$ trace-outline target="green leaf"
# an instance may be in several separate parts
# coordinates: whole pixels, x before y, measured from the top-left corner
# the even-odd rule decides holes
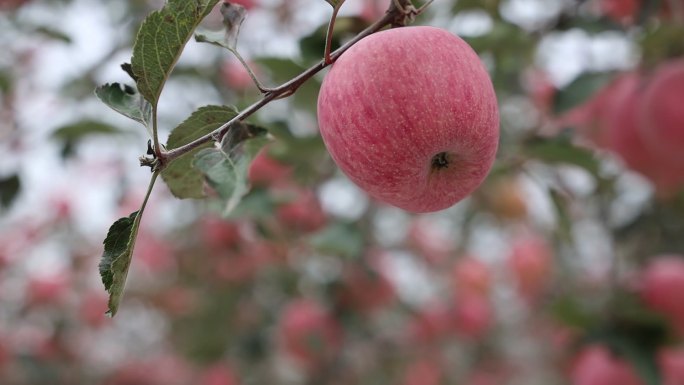
[[[121,218],[112,224],[103,243],[104,247],[103,253],[99,266],[99,270],[105,289],[109,294],[108,309],[106,314],[113,316],[117,313],[120,302],[122,298],[126,280],[132,259],[134,247],[142,216],[148,200],[159,173],[155,172],[150,181],[146,195],[140,209],[126,217]]]
[[[225,202],[224,214],[227,215],[233,210],[248,191],[247,174],[249,166],[258,152],[269,141],[265,135],[267,131],[261,127],[245,124],[241,124],[233,127],[223,139],[220,148],[207,148],[198,152],[194,159],[193,165],[203,173],[207,182]]]
[[[276,205],[273,198],[269,193],[268,189],[260,188],[250,190],[249,194],[246,194],[235,209],[235,210],[229,213],[229,217],[238,219],[243,218],[265,219],[272,218]]]
[[[312,246],[321,252],[341,256],[348,258],[352,258],[361,254],[364,247],[364,239],[357,226],[352,224],[338,223],[333,223],[319,232],[313,235],[310,241]]]
[[[150,104],[145,100],[131,87],[127,85],[122,85],[118,83],[112,83],[98,87],[95,91],[96,96],[104,103],[111,108],[125,116],[130,118],[148,127],[152,116],[152,109]]]
[[[598,91],[610,82],[614,75],[610,73],[587,73],[580,76],[567,86],[554,95],[553,107],[554,113],[559,114],[566,112],[588,100]]]
[[[140,211],[135,211],[130,216],[121,218],[112,224],[104,241],[104,250],[99,267],[100,275],[106,291],[110,294],[107,314],[115,315],[122,296],[125,283],[131,261],[136,237],[139,226],[139,217]]]
[[[599,163],[592,152],[588,149],[575,146],[568,137],[562,136],[550,139],[540,138],[535,138],[525,143],[523,151],[527,156],[541,160],[549,164],[570,164],[578,166],[588,171],[593,175],[597,175],[599,171]]]
[[[557,297],[549,306],[549,311],[552,316],[567,326],[581,330],[588,329],[596,324],[597,320],[594,315],[582,306],[578,299],[568,295]]]
[[[5,207],[9,207],[11,203],[15,200],[19,193],[21,189],[21,182],[19,176],[15,174],[5,178],[0,178],[0,206]]]
[[[133,55],[131,63],[138,90],[148,102],[156,106],[163,87],[166,81],[182,52],[185,45],[198,25],[216,4],[219,0],[168,0],[166,4],[161,10],[151,13],[143,22],[138,32],[133,50]]]
[[[167,143],[167,149],[172,149],[180,147],[213,131],[237,115],[237,111],[234,107],[224,106],[215,106],[209,105],[200,108],[172,131]],[[206,144],[178,158],[166,167],[162,173],[162,178],[176,198],[183,199],[193,198],[197,199],[206,197],[203,188],[203,182],[204,178],[201,172],[192,166],[193,157],[201,150],[211,147],[211,144]]]
[[[77,143],[88,136],[97,135],[113,135],[122,133],[122,131],[115,127],[105,123],[89,120],[85,120],[83,121],[60,127],[52,133],[52,137],[57,140],[62,142],[63,148],[62,155],[67,156],[71,155],[73,149]]]

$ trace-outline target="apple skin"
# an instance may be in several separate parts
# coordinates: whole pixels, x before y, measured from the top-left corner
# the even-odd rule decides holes
[[[346,51],[333,65],[323,82],[318,99],[318,121],[323,140],[334,161],[349,178],[374,198],[411,212],[430,212],[448,208],[464,198],[479,186],[490,169],[497,151],[499,134],[499,116],[496,96],[488,73],[475,52],[461,39],[442,29],[424,26],[385,30],[366,37]]]
[[[665,316],[673,325],[680,334],[684,334],[684,303],[681,293],[684,293],[684,257],[677,255],[662,255],[654,258],[645,269],[641,277],[640,286],[640,294],[645,303],[654,310],[659,312]]]
[[[289,181],[294,170],[291,167],[280,162],[270,156],[267,148],[263,148],[256,156],[252,162],[248,171],[248,180],[252,186],[264,187],[282,185],[286,184]]]
[[[249,10],[253,8],[257,5],[257,1],[255,0],[227,0],[223,2],[226,3],[230,3],[237,4],[242,6],[246,9]]]
[[[641,6],[641,0],[601,0],[600,5],[601,11],[607,16],[617,22],[632,23],[636,17]]]
[[[428,358],[412,362],[408,365],[404,374],[404,377],[401,383],[403,385],[438,385],[442,383],[443,371],[437,358]]]
[[[466,339],[477,340],[484,338],[492,326],[494,318],[493,310],[488,298],[482,295],[477,295],[471,294],[457,296],[454,314],[454,329],[456,334]]]
[[[663,385],[675,385],[684,383],[684,351],[680,348],[664,348],[659,351],[657,356],[658,364],[662,374],[663,379],[662,381]]]
[[[237,377],[232,369],[223,363],[217,363],[204,369],[200,374],[198,385],[235,385],[239,384]]]
[[[287,304],[282,311],[277,330],[278,343],[284,353],[291,358],[304,369],[309,371],[313,370],[319,365],[333,358],[342,346],[342,330],[331,314],[321,305],[313,300],[305,299],[297,299]]]
[[[674,166],[681,168],[684,167],[684,112],[682,105],[684,98],[684,59],[678,59],[662,63],[656,70],[647,86],[643,92],[643,101],[640,111],[639,130],[647,146],[655,153],[660,155]]]
[[[617,78],[610,97],[611,102],[605,106],[604,115],[606,146],[609,150],[618,155],[629,168],[643,175],[653,183],[659,196],[665,198],[671,196],[679,190],[684,183],[684,165],[677,165],[666,158],[664,150],[649,146],[640,125],[644,103],[644,85],[647,81],[638,74],[628,72]]]
[[[474,257],[467,256],[461,258],[454,264],[452,278],[457,294],[470,294],[485,295],[489,293],[492,280],[492,275],[487,265]]]
[[[572,385],[606,385],[610,384],[631,385],[643,385],[643,383],[636,374],[633,368],[620,358],[613,356],[607,348],[597,345],[584,348],[579,354],[572,369],[570,377]]]
[[[538,236],[529,236],[520,238],[514,241],[511,247],[511,251],[507,260],[507,265],[516,284],[518,291],[522,298],[529,301],[533,301],[540,298],[551,278],[553,259],[552,251],[544,239]]]

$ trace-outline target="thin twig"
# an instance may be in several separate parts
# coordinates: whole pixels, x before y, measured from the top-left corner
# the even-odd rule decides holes
[[[249,65],[244,59],[240,53],[236,49],[231,51],[241,64],[248,74],[259,91],[264,94],[273,91],[273,88],[264,87],[262,83],[258,79],[256,75]]]

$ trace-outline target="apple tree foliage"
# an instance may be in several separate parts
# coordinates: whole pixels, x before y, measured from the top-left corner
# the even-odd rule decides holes
[[[684,175],[675,163],[657,163],[659,169],[669,170],[666,183],[630,160],[642,147],[638,137],[627,154],[604,141],[611,110],[618,116],[633,112],[620,109],[617,79],[637,72],[643,90],[663,63],[684,58],[684,3],[665,0],[557,0],[547,7],[516,0],[438,0],[409,15],[399,14],[400,1],[236,1],[228,5],[218,0],[120,1],[114,19],[124,38],[110,53],[63,84],[58,97],[76,113],[71,121],[54,123],[45,139],[55,147],[67,170],[93,142],[110,149],[139,148],[149,184],[129,185],[131,170],[101,173],[119,181],[121,197],[101,212],[115,222],[96,239],[78,223],[78,198],[45,200],[50,210],[20,208],[32,178],[23,167],[32,127],[21,125],[32,57],[22,43],[74,45],[71,32],[31,15],[78,9],[77,0],[0,2],[8,58],[0,60],[0,133],[5,161],[0,168],[0,224],[0,310],[0,383],[207,384],[293,383],[302,384],[491,384],[530,383],[587,385],[605,383],[674,384],[683,382],[684,339]],[[316,101],[329,54],[333,61],[344,46],[377,29],[403,24],[434,25],[461,33],[489,68],[501,110],[501,138],[496,162],[486,182],[465,201],[434,214],[416,215],[375,202],[353,186],[334,166],[315,127]],[[241,43],[256,41],[258,33],[297,35],[296,55],[286,57]],[[564,53],[553,44],[574,35],[589,58],[570,71],[550,64]],[[64,268],[35,275],[32,260],[57,243],[67,256]],[[85,114],[77,105],[96,98],[131,121],[115,120],[113,111]],[[310,29],[298,28],[303,16],[322,3],[329,14]],[[605,44],[624,44],[632,51],[619,63],[609,60],[613,52]],[[102,79],[100,68],[118,65],[126,81]],[[250,20],[269,20],[274,30],[243,29]],[[202,60],[184,60],[196,49],[204,50]],[[485,28],[475,33],[464,27],[476,21]],[[166,115],[174,108],[187,113],[181,118]]]

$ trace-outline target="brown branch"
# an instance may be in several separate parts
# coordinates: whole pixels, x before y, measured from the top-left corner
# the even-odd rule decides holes
[[[158,156],[153,160],[154,164],[152,168],[157,171],[165,168],[170,162],[207,143],[214,141],[220,141],[233,125],[246,119],[271,101],[292,95],[301,85],[332,63],[348,49],[362,39],[388,26],[404,25],[410,21],[419,13],[413,6],[410,0],[396,0],[391,3],[385,15],[342,46],[330,54],[330,63],[326,63],[325,58],[296,77],[278,87],[271,89],[263,95],[261,99],[243,110],[230,120],[212,132],[180,147],[171,150],[158,152]]]

